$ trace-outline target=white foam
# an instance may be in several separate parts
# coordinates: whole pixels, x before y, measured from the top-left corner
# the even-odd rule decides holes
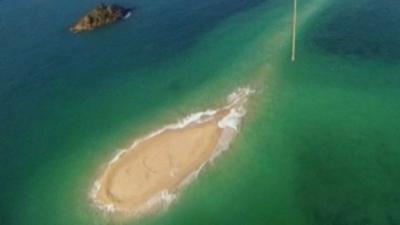
[[[194,171],[183,180],[177,189],[181,189],[195,179],[206,164],[212,161],[224,151],[228,149],[233,139],[239,131],[241,122],[246,113],[245,107],[244,107],[249,95],[253,94],[255,91],[247,87],[248,88],[239,88],[227,97],[227,105],[219,109],[205,111],[191,114],[180,120],[176,123],[168,125],[142,138],[137,140],[127,149],[118,150],[116,156],[108,163],[108,167],[106,170],[114,163],[118,161],[121,157],[124,154],[128,151],[134,150],[136,146],[142,142],[162,133],[169,130],[181,129],[189,125],[203,123],[213,118],[212,116],[222,110],[230,109],[229,113],[218,122],[218,126],[223,129],[215,150],[209,160],[204,162],[198,169]],[[140,208],[128,213],[134,215],[141,214],[158,205],[167,207],[171,202],[177,198],[176,192],[172,192],[167,190],[163,190],[150,199]],[[123,210],[118,209],[112,204],[106,204],[101,202],[97,199],[97,195],[101,187],[100,181],[96,180],[90,193],[90,198],[98,208],[106,212],[112,213]]]
[[[126,13],[124,17],[124,19],[127,19],[131,17],[132,13],[131,11],[130,11]]]

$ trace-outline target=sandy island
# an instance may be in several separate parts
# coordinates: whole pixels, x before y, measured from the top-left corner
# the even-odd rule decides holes
[[[121,151],[108,163],[106,168],[96,181],[91,192],[91,199],[99,208],[111,213],[122,213],[126,215],[141,215],[161,208],[167,205],[175,198],[178,191],[196,177],[200,170],[224,150],[228,149],[229,145],[238,132],[238,128],[245,113],[244,107],[248,97],[253,91],[246,88],[241,88],[229,96],[226,105],[218,109],[192,114],[175,124],[169,125],[137,141],[129,148]]]

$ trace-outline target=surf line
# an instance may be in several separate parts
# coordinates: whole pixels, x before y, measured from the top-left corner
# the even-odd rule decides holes
[[[296,53],[296,30],[297,12],[297,0],[294,0],[293,3],[293,14],[292,31],[292,50],[291,61],[293,62],[295,61]]]

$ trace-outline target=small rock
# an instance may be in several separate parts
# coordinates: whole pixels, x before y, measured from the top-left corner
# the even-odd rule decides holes
[[[84,16],[74,25],[70,27],[70,31],[76,33],[86,31],[91,31],[97,28],[120,21],[120,20],[128,18],[132,14],[132,10],[113,4],[109,5],[101,4]]]

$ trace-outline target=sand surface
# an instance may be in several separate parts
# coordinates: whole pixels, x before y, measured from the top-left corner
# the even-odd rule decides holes
[[[193,120],[181,127],[167,128],[136,143],[129,149],[121,153],[110,162],[104,172],[96,182],[93,199],[100,207],[111,212],[128,212],[132,214],[145,213],[154,209],[173,199],[175,194],[183,184],[188,183],[191,176],[196,175],[202,167],[221,151],[226,149],[237,132],[237,127],[245,113],[243,108],[249,93],[248,89],[239,89],[235,94],[231,95],[227,105],[215,110],[200,114]]]

